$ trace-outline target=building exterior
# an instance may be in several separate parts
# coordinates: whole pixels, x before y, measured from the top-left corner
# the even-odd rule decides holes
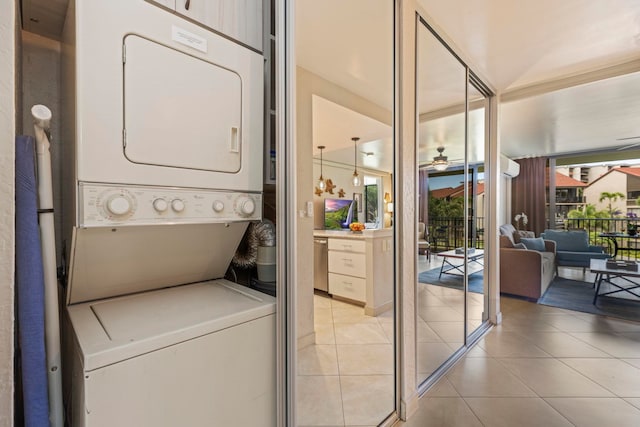
[[[618,199],[612,202],[611,206],[613,210],[619,212],[619,215],[633,214],[640,215],[640,205],[638,204],[640,200],[640,167],[617,167],[611,169],[592,182],[584,190],[584,194],[586,203],[595,205],[597,210],[609,210],[609,200],[604,200],[600,201],[600,197],[603,192],[607,192],[612,193],[619,192],[625,195],[623,199]]]

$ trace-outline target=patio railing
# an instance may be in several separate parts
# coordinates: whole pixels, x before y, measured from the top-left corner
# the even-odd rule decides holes
[[[464,243],[464,219],[460,217],[458,218],[429,218],[428,226],[429,236],[429,240],[433,252],[440,252],[457,248],[462,247]],[[484,217],[479,217],[474,220],[469,220],[469,232],[468,247],[484,248]]]

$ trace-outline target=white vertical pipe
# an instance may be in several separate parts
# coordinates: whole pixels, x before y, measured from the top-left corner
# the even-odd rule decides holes
[[[49,418],[51,427],[63,427],[63,412],[62,389],[60,335],[58,301],[58,291],[56,259],[52,183],[50,148],[50,142],[47,133],[52,115],[51,111],[44,105],[34,105],[31,110],[34,121],[34,126],[36,141],[38,181],[39,219],[44,278],[45,314],[45,337],[48,380]]]

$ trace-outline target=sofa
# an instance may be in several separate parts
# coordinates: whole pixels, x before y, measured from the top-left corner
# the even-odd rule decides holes
[[[521,236],[512,226],[508,227],[502,226],[500,230],[500,292],[523,297],[532,300],[537,300],[543,295],[554,278],[556,273],[555,261],[556,247],[555,242],[543,239],[527,238],[520,238],[528,243],[543,246],[536,249],[529,249],[524,242],[515,242],[514,235]]]
[[[423,254],[429,255],[430,248],[430,244],[428,241],[428,233],[426,229],[425,223],[419,221],[418,226],[417,237],[418,249],[418,253]]]
[[[547,229],[540,235],[545,239],[554,241],[556,244],[556,266],[582,267],[584,269],[589,267],[591,258],[604,259],[609,258],[602,247],[589,244],[589,237],[586,230],[555,230]]]

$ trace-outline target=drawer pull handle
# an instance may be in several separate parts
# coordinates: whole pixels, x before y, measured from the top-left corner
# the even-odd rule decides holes
[[[352,263],[353,261],[352,259],[348,258],[343,258],[342,260],[347,263]]]
[[[190,0],[186,0],[185,5],[186,6],[184,6],[186,10],[189,10],[190,6]]]

